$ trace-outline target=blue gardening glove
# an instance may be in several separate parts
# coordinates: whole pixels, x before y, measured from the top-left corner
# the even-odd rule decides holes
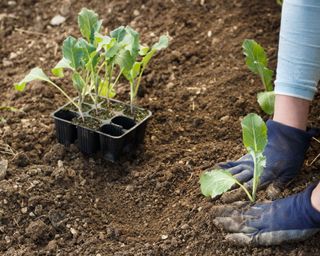
[[[311,138],[319,133],[319,129],[312,129],[305,131],[295,128],[270,120],[267,121],[268,135],[268,143],[263,154],[266,156],[266,166],[260,180],[260,188],[265,187],[271,183],[273,188],[282,188],[288,184],[296,176],[303,165],[305,154],[310,144]],[[218,167],[229,171],[239,181],[249,188],[251,188],[254,169],[253,159],[249,153],[238,160],[233,162],[222,163],[218,164]],[[235,201],[238,200],[241,195],[245,195],[239,190],[231,192],[227,192],[223,198],[225,202]]]
[[[271,202],[267,203],[258,203],[246,209],[249,204],[245,202],[238,202],[228,206],[218,206],[212,209],[216,217],[213,222],[218,226],[221,226],[225,231],[233,233],[226,236],[226,239],[236,244],[271,245],[277,245],[286,242],[299,241],[304,240],[320,231],[320,214],[311,204],[311,194],[316,185],[315,184],[310,186],[304,191],[298,194]]]

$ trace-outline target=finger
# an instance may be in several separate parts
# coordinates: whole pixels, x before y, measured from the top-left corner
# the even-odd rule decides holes
[[[234,202],[233,204],[229,205],[223,205],[213,206],[210,210],[211,217],[229,217],[237,215],[239,215],[242,209],[245,209],[246,206],[250,205],[250,202],[244,201],[240,201],[238,202]]]
[[[231,243],[238,245],[248,245],[252,243],[253,236],[249,234],[240,233],[236,233],[232,234],[228,234],[225,239]]]
[[[234,174],[234,178],[235,178],[241,183],[247,182],[247,181],[251,180],[253,176],[253,172],[247,169],[244,170],[239,173],[235,175]]]
[[[226,231],[228,232],[239,233],[252,233],[256,231],[256,229],[252,227],[246,226],[245,223],[246,219],[241,216],[236,216],[232,217],[218,217],[213,220],[215,221],[213,221],[216,226],[220,227]]]
[[[304,230],[284,230],[269,232],[260,232],[255,235],[252,240],[252,243],[256,245],[270,246],[271,245],[278,245],[287,242],[293,242],[302,241],[310,237],[319,231],[319,229],[306,229]]]
[[[233,161],[228,161],[230,162],[226,162],[218,163],[217,166],[218,168],[227,169],[233,168],[234,167],[240,164],[239,162]]]
[[[240,173],[246,169],[246,167],[240,164],[241,165],[238,165],[234,167],[227,169],[228,172],[233,175],[236,175]]]
[[[247,195],[246,194],[243,190],[243,189],[240,188],[225,192],[220,198],[223,203],[227,204],[232,203],[237,201],[241,201],[242,199],[246,199]]]

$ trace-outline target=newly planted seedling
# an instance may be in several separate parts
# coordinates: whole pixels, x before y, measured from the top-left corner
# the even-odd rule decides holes
[[[267,56],[263,47],[253,40],[246,39],[243,43],[242,48],[243,48],[243,52],[246,57],[246,65],[251,71],[259,76],[264,86],[265,90],[266,91],[258,93],[257,98],[259,104],[263,111],[268,114],[272,115],[274,111],[274,105],[275,97],[272,83],[273,71],[268,68],[268,61]]]
[[[227,191],[236,184],[240,186],[244,190],[248,197],[251,202],[254,202],[256,199],[256,194],[257,190],[260,180],[262,174],[265,166],[266,160],[265,156],[263,154],[264,149],[267,143],[267,129],[266,125],[262,119],[258,115],[250,113],[244,118],[241,123],[242,129],[243,143],[247,150],[251,155],[253,159],[254,163],[254,170],[252,192],[250,193],[248,189],[242,184],[232,175],[226,170],[217,169],[203,173],[200,177],[201,191],[203,195],[207,196],[211,196],[213,198]]]

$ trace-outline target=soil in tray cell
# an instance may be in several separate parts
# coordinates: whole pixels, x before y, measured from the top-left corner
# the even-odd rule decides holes
[[[94,130],[98,130],[101,125],[101,121],[98,120],[94,118],[90,117],[84,117],[83,119],[80,117],[73,119],[72,122],[77,125],[88,128]]]
[[[95,110],[96,109],[91,110],[90,113],[91,116],[101,120],[106,120],[111,118],[116,115],[115,114],[114,112],[107,110],[109,109],[102,109],[102,108]]]
[[[82,106],[82,111],[85,112],[86,112],[92,109],[92,107],[88,104],[83,103]],[[73,104],[69,104],[69,105],[65,107],[65,109],[76,112],[78,112],[78,110]]]
[[[126,116],[130,117],[138,122],[142,120],[146,117],[147,117],[149,113],[147,112],[149,111],[141,109],[135,108],[133,109],[133,113],[131,113],[131,108],[127,106],[126,107],[123,112]]]

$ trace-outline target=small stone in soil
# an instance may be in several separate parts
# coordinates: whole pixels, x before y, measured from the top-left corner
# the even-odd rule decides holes
[[[51,19],[50,24],[53,26],[58,26],[65,22],[66,18],[65,17],[60,15],[57,15],[55,16]]]

